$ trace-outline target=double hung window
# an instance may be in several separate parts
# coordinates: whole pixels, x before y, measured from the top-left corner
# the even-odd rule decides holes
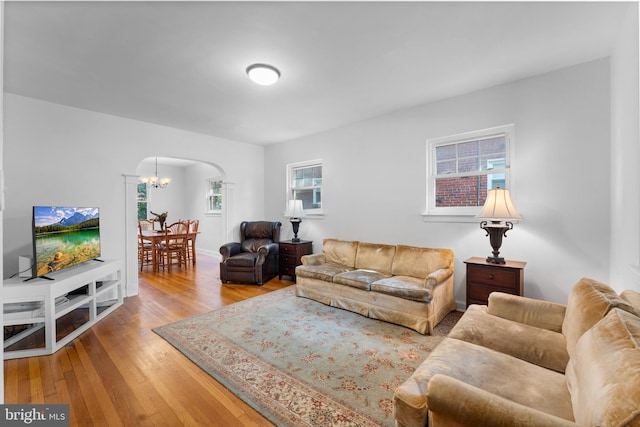
[[[206,203],[205,213],[212,214],[221,213],[222,209],[222,179],[207,179],[207,186],[205,199]]]
[[[452,215],[471,216],[476,215],[484,204],[488,189],[499,188],[509,188],[511,163],[510,158],[513,142],[513,124],[464,134],[432,139],[427,142],[427,215]]]
[[[143,183],[137,183],[137,202],[138,220],[148,219],[148,191],[147,184]]]
[[[287,165],[287,201],[292,200],[301,200],[306,214],[322,214],[323,171],[322,160],[314,160],[305,162],[295,163]]]

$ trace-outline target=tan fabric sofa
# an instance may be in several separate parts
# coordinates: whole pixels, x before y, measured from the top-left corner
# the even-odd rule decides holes
[[[499,293],[491,293],[487,306],[471,306],[450,333],[408,379],[395,390],[393,401],[396,426],[604,426],[640,426],[640,306],[633,305],[640,294],[626,290],[620,296],[608,286],[589,279],[581,279],[573,288],[565,305]]]
[[[434,327],[450,312],[456,308],[453,292],[454,262],[453,252],[448,249],[423,248],[401,245],[389,245],[331,239],[323,239],[323,253],[303,256],[301,266],[296,267],[296,292],[298,296],[312,299],[326,304],[355,312],[368,317],[406,326],[423,334],[432,332]]]

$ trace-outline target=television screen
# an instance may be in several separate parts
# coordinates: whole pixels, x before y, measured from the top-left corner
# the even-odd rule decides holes
[[[99,208],[43,206],[33,206],[33,240],[34,256],[32,276],[37,277],[100,257],[101,248],[100,243]]]

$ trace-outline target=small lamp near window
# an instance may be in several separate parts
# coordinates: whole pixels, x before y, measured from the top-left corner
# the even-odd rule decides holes
[[[294,242],[300,242],[300,239],[298,237],[299,226],[301,222],[301,218],[305,216],[303,207],[302,200],[290,200],[286,210],[284,216],[289,218],[293,228],[294,236],[291,241]]]
[[[487,257],[486,262],[494,264],[505,264],[504,258],[499,256],[499,250],[501,246],[503,236],[506,237],[506,232],[513,228],[513,224],[512,220],[519,220],[523,218],[516,209],[511,199],[509,190],[499,188],[487,190],[487,195],[485,203],[482,210],[476,217],[482,219],[480,226],[487,234],[490,238],[490,243],[493,249],[492,256]]]

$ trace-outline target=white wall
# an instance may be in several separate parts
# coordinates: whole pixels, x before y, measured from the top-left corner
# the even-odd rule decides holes
[[[124,258],[125,240],[125,221],[136,222],[136,217],[125,218],[124,183],[123,174],[135,175],[137,166],[143,159],[153,156],[185,158],[219,165],[225,170],[227,180],[234,183],[235,202],[229,224],[238,224],[244,218],[262,218],[264,210],[263,161],[264,151],[263,147],[180,130],[69,107],[6,93],[4,114],[5,124],[4,156],[5,160],[6,208],[4,217],[3,256],[5,277],[17,272],[18,255],[30,253],[31,229],[31,206],[35,204],[88,205],[101,207],[103,258]],[[237,227],[228,234],[237,236]],[[178,212],[173,205],[168,212]]]
[[[230,240],[223,233],[223,217],[219,214],[205,214],[206,205],[205,199],[207,184],[207,179],[216,178],[223,176],[223,172],[210,165],[200,163],[186,168],[186,179],[189,185],[185,192],[187,199],[187,206],[190,212],[189,218],[199,220],[199,234],[196,239],[196,250],[200,252],[211,254],[219,254],[219,249],[221,245],[231,240],[236,241],[240,237],[237,234],[240,228],[235,228],[235,233]]]
[[[638,3],[629,5],[633,10],[622,25],[617,43],[611,59],[611,181],[611,229],[610,282],[619,291],[626,288],[640,290],[640,201],[640,192],[638,186],[640,182],[640,161],[639,86]],[[635,274],[630,266],[636,266]]]
[[[298,140],[266,147],[265,164],[269,165],[265,176],[267,216],[284,221],[284,238],[291,234],[291,227],[282,216],[285,204],[286,163],[323,158],[323,199],[324,219],[304,219],[301,225],[300,237],[314,241],[314,252],[321,252],[321,240],[326,237],[449,248],[454,249],[456,260],[456,300],[461,304],[465,299],[465,258],[490,255],[489,241],[477,223],[435,223],[423,221],[421,213],[425,211],[426,139],[513,123],[515,127],[515,154],[512,191],[515,202],[525,219],[512,230],[504,241],[501,252],[506,258],[528,262],[525,272],[525,295],[565,303],[570,288],[583,275],[607,282],[609,274],[609,107],[609,60],[603,59],[455,98],[417,107]]]

